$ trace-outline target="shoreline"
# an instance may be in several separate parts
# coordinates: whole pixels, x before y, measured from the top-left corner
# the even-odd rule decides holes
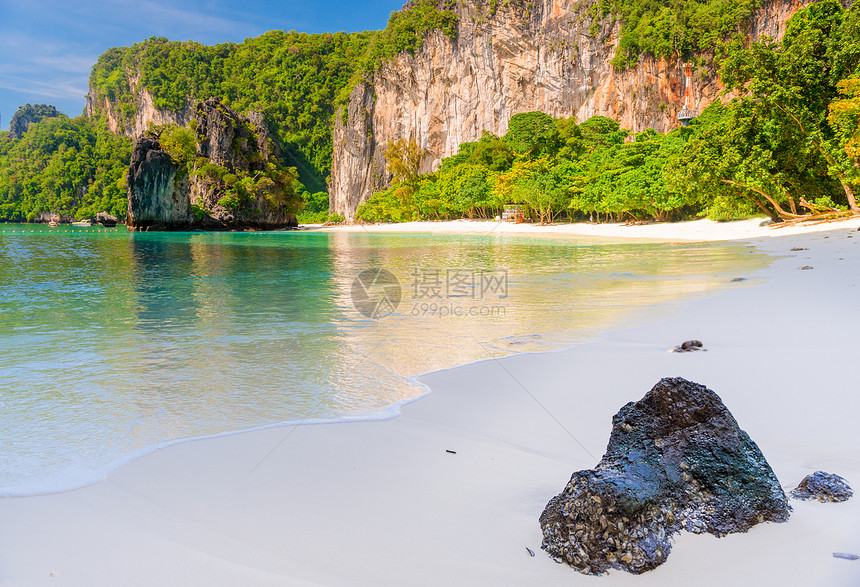
[[[846,226],[854,226],[860,221],[860,217],[825,223],[802,224],[773,228],[762,217],[739,221],[717,222],[706,219],[689,221],[628,225],[621,223],[559,223],[544,225],[528,223],[518,224],[485,220],[458,220],[433,222],[427,221],[383,224],[305,225],[302,230],[325,232],[407,233],[416,232],[480,235],[563,236],[587,237],[628,242],[649,242],[658,241],[681,242],[706,242],[744,240],[802,235],[833,230]]]
[[[51,488],[43,486],[14,486],[10,489],[0,488],[0,501],[7,499],[33,498],[68,493],[84,489],[103,481],[113,472],[147,456],[183,443],[197,442],[274,429],[281,429],[302,426],[345,424],[356,422],[379,422],[398,417],[403,407],[427,396],[431,391],[428,387],[418,381],[419,376],[407,378],[408,383],[420,391],[416,396],[397,401],[369,412],[353,415],[345,415],[330,419],[314,418],[300,419],[264,424],[248,428],[232,430],[203,435],[177,438],[160,442],[126,454],[115,461],[109,463],[87,475],[87,479],[60,483]]]
[[[767,278],[762,285],[723,292],[687,303],[678,314],[647,325],[604,332],[597,340],[559,351],[517,354],[429,373],[417,378],[433,391],[402,407],[397,418],[322,426],[285,426],[182,442],[125,464],[94,485],[62,494],[0,499],[0,582],[36,585],[62,579],[65,584],[225,583],[230,584],[524,584],[584,584],[592,579],[551,561],[541,550],[537,517],[548,499],[560,491],[573,471],[593,466],[604,450],[612,416],[625,402],[639,399],[661,376],[686,376],[715,390],[764,453],[787,491],[807,473],[820,468],[843,476],[857,489],[860,484],[860,439],[850,415],[860,407],[849,370],[853,334],[860,324],[854,304],[860,265],[860,235],[853,220],[779,239],[760,239],[756,246],[784,256],[759,273]],[[860,551],[860,511],[855,498],[844,504],[792,503],[796,510],[788,524],[766,524],[724,539],[680,534],[667,563],[637,578],[615,570],[601,580],[613,584],[666,584],[705,578],[706,582],[848,584],[860,580],[860,564],[825,557],[824,551]],[[701,338],[710,352],[677,355],[665,351],[689,338]],[[808,360],[815,366],[840,361],[843,368],[796,370],[794,363]],[[814,271],[798,271],[804,263],[815,267]],[[804,301],[817,310],[804,312]]]

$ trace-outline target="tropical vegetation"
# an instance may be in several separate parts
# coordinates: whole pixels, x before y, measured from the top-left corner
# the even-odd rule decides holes
[[[8,131],[0,131],[0,219],[21,222],[34,220],[43,212],[50,211],[67,217],[90,218],[103,210],[120,218],[125,217],[127,202],[126,173],[131,154],[131,141],[108,131],[105,122],[98,118],[77,117],[73,119],[60,115],[31,125],[20,139],[13,139]]]
[[[533,112],[513,116],[503,137],[490,134],[464,144],[432,173],[420,174],[421,148],[407,137],[389,144],[385,154],[395,182],[360,207],[357,218],[376,221],[498,216],[506,204],[517,204],[538,222],[565,219],[669,219],[707,216],[718,219],[764,214],[781,221],[857,210],[856,194],[860,186],[860,56],[860,7],[845,8],[836,0],[821,0],[794,15],[782,40],[748,41],[742,27],[763,0],[686,0],[598,0],[583,9],[592,20],[592,35],[618,20],[621,36],[614,66],[631,67],[643,54],[672,59],[698,57],[713,61],[734,100],[717,101],[688,126],[663,134],[649,130],[633,134],[603,116],[581,121]],[[335,113],[357,83],[395,55],[418,51],[430,30],[456,38],[459,26],[455,0],[414,0],[392,15],[384,31],[314,35],[276,30],[246,41],[212,46],[153,38],[129,47],[111,49],[100,57],[91,74],[93,117],[68,118],[47,107],[30,107],[17,120],[35,120],[25,132],[0,132],[0,219],[30,221],[46,210],[79,217],[105,210],[122,217],[125,205],[125,169],[130,157],[130,141],[107,131],[107,114],[128,128],[137,110],[136,91],[145,87],[157,108],[181,111],[195,99],[216,98],[236,111],[263,111],[282,156],[276,171],[295,169],[301,184],[291,184],[303,196],[303,222],[328,220],[327,191],[333,151],[332,134]],[[492,15],[503,6],[532,11],[533,3],[523,0],[476,0],[475,5]],[[182,158],[183,134],[170,132],[162,138],[177,155]],[[226,189],[238,202],[250,188],[242,177]]]

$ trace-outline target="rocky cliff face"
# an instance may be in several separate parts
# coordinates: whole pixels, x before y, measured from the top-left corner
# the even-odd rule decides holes
[[[130,230],[190,228],[194,219],[191,213],[191,202],[189,195],[187,171],[178,178],[176,173],[184,171],[154,139],[143,137],[136,141],[127,175],[128,193],[128,209],[126,222]]]
[[[179,162],[154,139],[146,137],[137,138],[127,176],[128,192],[128,215],[126,221],[130,230],[188,230],[197,229],[224,230],[248,228],[272,229],[296,225],[295,216],[289,211],[293,176],[272,163],[275,156],[262,115],[255,113],[245,118],[215,100],[196,103],[193,117],[197,121],[195,158],[190,165]]]
[[[94,87],[90,87],[86,100],[85,112],[88,117],[104,115],[110,131],[132,138],[142,137],[146,132],[150,123],[157,125],[172,124],[183,126],[188,124],[195,114],[196,99],[189,95],[184,107],[179,111],[157,108],[149,91],[140,85],[139,76],[134,72],[128,72],[128,79],[135,102],[134,115],[130,120],[124,117],[115,103],[107,97],[100,95]]]
[[[359,203],[390,182],[382,152],[389,139],[412,138],[427,152],[420,168],[425,172],[435,169],[442,158],[455,154],[461,142],[478,140],[484,130],[503,135],[512,114],[537,110],[559,117],[576,116],[580,122],[598,114],[618,120],[623,127],[637,132],[650,127],[663,133],[677,126],[677,114],[683,104],[684,80],[682,62],[643,57],[637,66],[620,72],[610,65],[619,41],[620,24],[599,22],[594,35],[588,9],[592,3],[579,0],[537,0],[527,3],[500,3],[494,15],[484,0],[457,3],[459,26],[456,42],[438,31],[431,33],[417,55],[402,54],[376,72],[371,82],[355,87],[347,107],[346,122],[338,115],[334,132],[334,155],[330,189],[330,209],[351,219]],[[789,17],[809,0],[774,0],[763,5],[748,22],[748,35],[755,40],[764,35],[780,38]],[[694,70],[694,105],[699,111],[717,98],[721,88],[713,70]]]

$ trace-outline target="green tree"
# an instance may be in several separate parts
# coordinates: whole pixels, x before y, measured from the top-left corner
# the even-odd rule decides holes
[[[492,191],[492,172],[485,166],[473,163],[467,163],[456,167],[442,170],[438,173],[437,189],[441,200],[445,205],[445,210],[456,212],[459,216],[476,217],[482,217],[492,213],[498,206]]]
[[[785,35],[779,43],[768,40],[752,43],[746,48],[736,45],[724,63],[721,75],[726,86],[743,93],[745,98],[739,107],[748,112],[750,117],[765,121],[761,130],[770,140],[770,146],[779,145],[779,149],[763,149],[761,155],[774,161],[765,164],[783,174],[782,178],[772,175],[779,187],[774,189],[789,196],[789,204],[794,202],[791,192],[802,194],[803,172],[825,168],[826,173],[841,186],[845,201],[852,212],[860,214],[852,186],[851,173],[853,163],[843,149],[840,138],[828,124],[829,105],[837,98],[837,80],[833,73],[853,71],[860,59],[860,44],[856,39],[844,38],[847,30],[852,35],[857,29],[858,10],[853,7],[846,12],[837,0],[824,0],[798,11],[789,21]],[[771,189],[769,201],[780,218],[790,218],[797,214],[780,209],[775,193]],[[750,143],[763,141],[750,138]]]
[[[461,144],[456,155],[443,159],[440,165],[440,171],[463,164],[471,164],[482,165],[493,171],[504,171],[510,168],[516,156],[506,140],[484,130],[480,139],[475,142],[466,142]]]
[[[554,157],[564,144],[555,120],[550,116],[541,112],[529,112],[513,115],[510,120],[504,139],[510,149],[519,157],[535,160],[544,157]]]
[[[131,142],[109,132],[104,119],[79,117],[72,119],[63,116],[45,119],[31,125],[20,139],[12,138],[8,132],[0,132],[0,218],[15,221],[27,221],[35,219],[40,213],[49,212],[80,218],[88,218],[104,210],[120,218],[125,216],[127,202],[125,176],[131,154]]]
[[[602,20],[610,16],[621,22],[619,43],[612,64],[619,69],[635,65],[643,53],[659,57],[670,58],[678,56],[707,56],[721,50],[725,39],[740,36],[744,23],[763,2],[763,0],[687,0],[683,2],[672,2],[664,0],[602,0],[592,8],[593,18]]]
[[[183,165],[194,162],[197,156],[197,139],[194,131],[190,128],[186,128],[175,125],[167,125],[157,131],[157,138],[162,149],[168,152],[174,160]]]
[[[840,99],[832,101],[829,106],[828,121],[835,134],[835,142],[842,150],[848,163],[845,167],[845,173],[854,187],[860,188],[860,76],[840,81],[837,85],[840,95]]]
[[[584,149],[591,151],[605,147],[622,144],[628,135],[630,134],[628,130],[620,128],[620,124],[615,120],[602,116],[593,116],[579,125],[578,129],[582,139]]]
[[[714,198],[723,198],[737,202],[749,201],[776,221],[791,214],[784,209],[790,198],[786,188],[796,182],[803,185],[803,175],[806,170],[805,160],[790,170],[781,167],[774,153],[780,146],[780,134],[771,132],[774,128],[755,115],[754,106],[746,101],[738,101],[727,107],[718,101],[702,112],[691,127],[692,135],[682,155],[674,159],[667,173],[670,185],[684,194],[688,200],[707,202]]]
[[[384,152],[384,156],[390,170],[394,177],[395,182],[413,185],[418,177],[421,161],[425,153],[418,145],[414,139],[406,139],[402,138],[395,141],[389,141]]]
[[[588,213],[595,212],[610,213],[619,219],[626,215],[635,219],[647,215],[659,220],[669,220],[674,211],[688,204],[687,199],[678,191],[667,184],[664,176],[667,162],[683,150],[685,144],[678,131],[669,135],[661,135],[650,129],[637,135],[634,142],[617,144],[595,151],[588,157],[585,172],[577,181],[571,181],[573,195],[570,205],[572,209]]]
[[[545,224],[553,222],[559,214],[568,207],[570,199],[568,178],[562,169],[553,165],[548,158],[515,162],[510,170],[500,175],[495,189],[497,199],[525,205],[537,216],[540,223]]]

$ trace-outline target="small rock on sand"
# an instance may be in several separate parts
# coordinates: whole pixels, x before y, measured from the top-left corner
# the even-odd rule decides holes
[[[841,502],[846,501],[853,496],[853,491],[845,479],[837,475],[821,471],[818,471],[806,476],[795,489],[790,492],[791,497],[802,500],[814,499],[823,502]]]
[[[834,552],[832,557],[839,558],[849,560],[857,560],[860,556],[857,555],[852,553],[848,553]]]
[[[673,352],[691,352],[695,351],[704,350],[702,341],[696,340],[689,340],[684,342],[680,345],[675,348]]]

